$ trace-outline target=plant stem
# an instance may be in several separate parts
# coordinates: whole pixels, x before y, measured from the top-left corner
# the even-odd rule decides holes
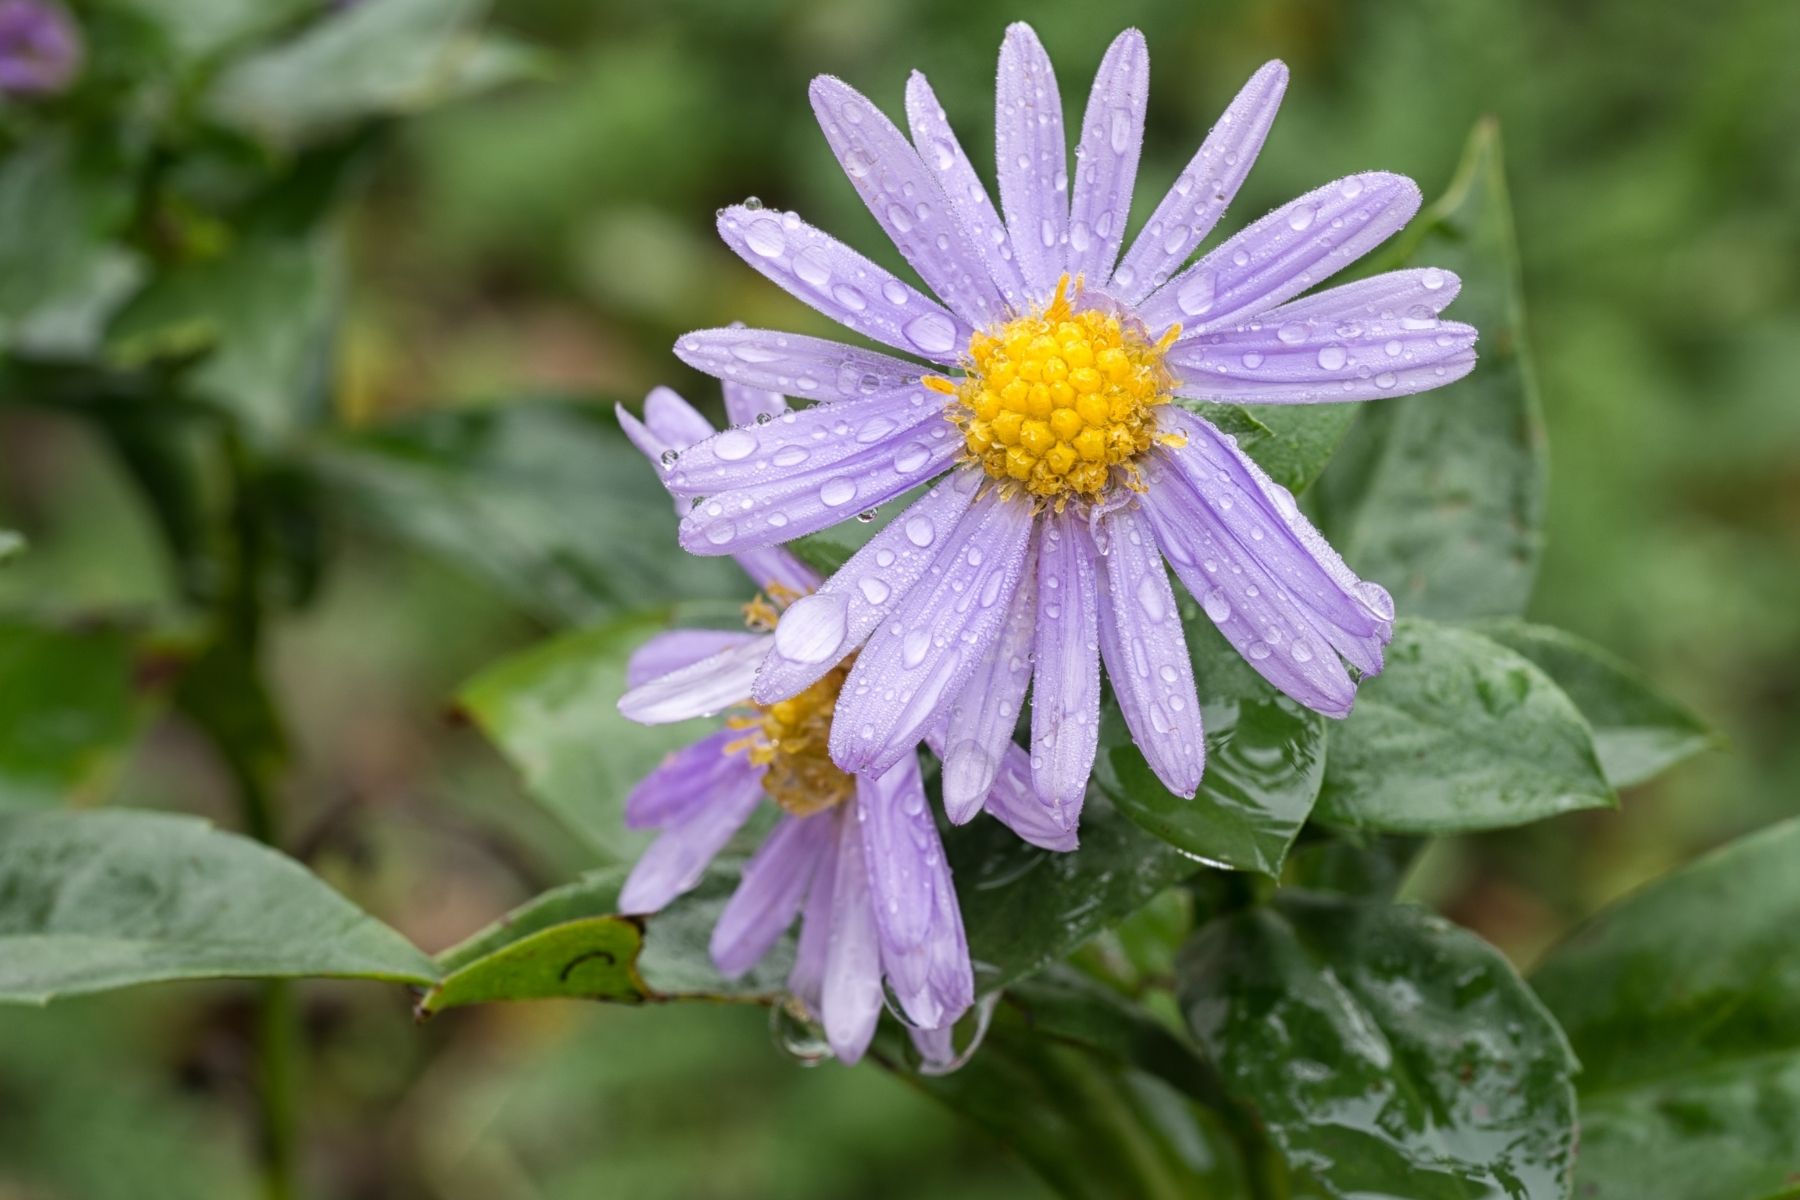
[[[261,1119],[260,1142],[266,1200],[293,1200],[297,1195],[297,1131],[298,1013],[293,983],[286,980],[272,980],[263,984],[257,1016],[256,1056],[257,1068],[257,1089]]]

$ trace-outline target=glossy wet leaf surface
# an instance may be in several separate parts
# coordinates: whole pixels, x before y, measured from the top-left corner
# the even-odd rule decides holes
[[[1201,788],[1194,798],[1178,797],[1163,787],[1133,743],[1115,707],[1106,708],[1095,776],[1120,811],[1161,839],[1211,864],[1274,875],[1318,796],[1324,776],[1327,721],[1267,686],[1185,596],[1181,607],[1201,705],[1207,757]]]
[[[1584,1196],[1611,1198],[1663,1194],[1694,1200],[1729,1200],[1785,1194],[1800,1167],[1800,904],[1800,820],[1789,820],[1728,845],[1604,910],[1547,955],[1531,976],[1533,985],[1564,1026],[1582,1062],[1583,1151],[1578,1177]]]
[[[1277,903],[1216,920],[1196,934],[1178,965],[1179,994],[1190,1028],[1238,1101],[1250,1107],[1293,1169],[1323,1195],[1351,1200],[1467,1200],[1488,1196],[1550,1200],[1566,1196],[1574,1145],[1574,1059],[1555,1024],[1499,952],[1469,933],[1420,908],[1289,890]]]
[[[51,806],[72,798],[95,799],[141,726],[147,705],[134,686],[133,637],[117,627],[67,628],[16,618],[0,620],[0,809]]]
[[[1443,197],[1427,208],[1402,237],[1398,254],[1384,266],[1442,267],[1460,275],[1464,289],[1443,315],[1479,329],[1478,363],[1470,376],[1440,391],[1367,403],[1314,492],[1322,508],[1322,531],[1358,573],[1386,585],[1401,613],[1442,618],[1517,614],[1529,597],[1542,545],[1546,476],[1542,420],[1525,332],[1520,272],[1497,123],[1478,124],[1456,177]]]
[[[1447,832],[1507,827],[1578,809],[1609,806],[1617,802],[1597,760],[1591,731],[1578,709],[1543,670],[1527,658],[1468,629],[1425,621],[1398,621],[1383,674],[1362,683],[1352,715],[1332,725],[1318,816],[1333,825],[1397,833]]]
[[[438,974],[430,959],[394,931],[361,911],[298,863],[259,844],[187,816],[123,810],[0,814],[0,1000],[27,1003],[155,981],[228,977],[349,977],[429,984]]]

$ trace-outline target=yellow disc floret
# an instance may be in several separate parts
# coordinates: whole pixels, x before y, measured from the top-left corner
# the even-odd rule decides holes
[[[846,661],[798,695],[772,704],[755,706],[756,715],[733,718],[733,724],[747,731],[747,737],[730,745],[730,750],[742,750],[753,763],[765,766],[764,791],[785,811],[804,818],[846,801],[854,791],[854,778],[837,767],[829,756],[828,739],[838,695],[851,666]]]
[[[1173,381],[1162,360],[1180,330],[1174,327],[1154,343],[1138,323],[1101,308],[1073,309],[1068,298],[1069,278],[1064,275],[1046,308],[975,333],[970,342],[965,376],[958,382],[928,377],[925,384],[956,399],[947,413],[963,432],[968,455],[994,479],[1061,506],[1072,497],[1093,501],[1107,489],[1117,469],[1127,486],[1138,486],[1135,460],[1158,439],[1154,408],[1166,402]]]

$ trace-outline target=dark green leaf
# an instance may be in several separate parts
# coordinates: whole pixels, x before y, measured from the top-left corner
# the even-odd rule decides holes
[[[679,553],[672,506],[656,483],[654,468],[618,433],[613,415],[593,407],[551,402],[521,402],[494,409],[436,412],[400,425],[319,443],[311,457],[324,491],[355,517],[466,569],[552,624],[588,622],[680,598],[748,599],[753,586],[731,562]]]
[[[136,11],[153,23],[183,62],[196,63],[220,51],[274,31],[297,16],[318,10],[317,0],[113,0],[121,6]]]
[[[1192,799],[1177,797],[1161,785],[1130,738],[1115,708],[1107,708],[1095,776],[1120,810],[1158,837],[1209,863],[1274,875],[1318,796],[1325,769],[1326,721],[1273,689],[1254,672],[1185,596],[1181,609],[1202,707],[1207,757],[1200,793]]]
[[[0,1001],[42,1004],[53,998],[156,981],[229,977],[353,977],[429,984],[438,974],[431,961],[393,930],[366,915],[294,861],[246,838],[214,829],[196,818],[140,811],[0,813]]]
[[[1554,1022],[1498,952],[1472,935],[1419,908],[1290,891],[1277,905],[1242,911],[1201,928],[1178,966],[1181,999],[1190,1027],[1238,1100],[1251,1108],[1291,1165],[1331,1197],[1460,1200],[1500,1196],[1544,1200],[1566,1196],[1574,1146],[1574,1059]]]
[[[1800,900],[1800,820],[1790,820],[1728,845],[1604,911],[1549,953],[1533,974],[1532,983],[1565,1028],[1584,1065],[1581,1083],[1583,1130],[1579,1179],[1583,1197],[1679,1196],[1684,1200],[1735,1200],[1784,1194],[1800,1167]]]
[[[1497,125],[1487,120],[1476,127],[1451,188],[1414,225],[1402,247],[1401,263],[1454,269],[1463,279],[1465,289],[1446,315],[1478,327],[1480,361],[1470,377],[1446,390],[1368,404],[1316,489],[1327,537],[1359,573],[1387,585],[1401,612],[1444,618],[1517,614],[1529,597],[1541,547],[1545,497],[1545,469],[1542,424],[1525,334],[1520,274]]]
[[[1427,842],[1417,837],[1364,834],[1353,831],[1320,836],[1297,846],[1288,858],[1281,884],[1314,891],[1338,892],[1357,897],[1392,899]]]
[[[1363,682],[1353,713],[1332,729],[1318,816],[1335,825],[1399,833],[1428,833],[1507,827],[1574,810],[1617,803],[1596,759],[1592,735],[1580,712],[1544,672],[1524,657],[1470,630],[1424,621],[1399,621],[1382,676]]]
[[[1514,620],[1501,619],[1476,623],[1473,627],[1484,636],[1529,658],[1548,674],[1580,710],[1593,730],[1596,753],[1610,785],[1621,788],[1644,782],[1677,763],[1717,743],[1717,737],[1692,712],[1657,693],[1637,671],[1608,652],[1564,631]]]
[[[78,793],[91,800],[141,726],[148,708],[134,692],[133,637],[117,627],[63,628],[11,617],[0,621],[0,810],[56,804]]]

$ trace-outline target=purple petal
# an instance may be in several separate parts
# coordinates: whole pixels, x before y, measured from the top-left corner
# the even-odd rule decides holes
[[[956,526],[985,476],[978,469],[957,469],[899,515],[842,566],[818,591],[795,602],[782,616],[775,633],[774,645],[751,693],[758,703],[772,703],[796,694],[816,681],[861,644],[925,573]]]
[[[949,427],[943,416],[943,396],[917,386],[903,390],[882,392],[867,398],[813,406],[785,413],[762,424],[731,428],[688,448],[665,470],[664,485],[678,496],[710,495],[796,476],[848,459],[932,420]]]
[[[665,724],[713,714],[747,701],[759,665],[772,644],[772,636],[761,635],[631,689],[619,700],[618,710],[630,720],[647,725]]]
[[[1436,316],[1459,295],[1462,284],[1460,278],[1448,270],[1429,267],[1396,270],[1315,292],[1262,314],[1264,323],[1321,319],[1348,320],[1392,319],[1416,314],[1421,305]]]
[[[707,737],[672,753],[634,787],[624,803],[625,824],[634,830],[682,823],[719,789],[751,769],[743,755],[728,752],[727,747],[742,736],[739,730],[722,729]]]
[[[1036,608],[1035,563],[1028,552],[1002,633],[950,705],[942,773],[943,801],[948,819],[958,825],[973,818],[992,788],[1004,750],[1010,746],[1031,674],[1031,658]]]
[[[801,1000],[815,1016],[820,1012],[822,989],[834,910],[832,902],[845,808],[840,806],[810,819],[824,826],[823,840],[802,911],[802,926],[788,983],[789,991]]]
[[[1069,230],[1068,272],[1100,288],[1109,281],[1123,241],[1142,142],[1149,75],[1149,58],[1143,35],[1137,29],[1127,29],[1114,40],[1097,71],[1084,116],[1081,138],[1077,151]]]
[[[1099,519],[1099,536],[1105,567],[1105,584],[1100,590],[1100,645],[1110,681],[1135,743],[1158,778],[1176,795],[1190,797],[1197,791],[1203,772],[1205,752],[1200,711],[1192,668],[1176,603],[1149,520],[1136,505],[1114,510]]]
[[[728,423],[732,425],[748,424],[760,417],[774,417],[786,411],[788,406],[785,396],[775,392],[751,388],[731,381],[724,381],[722,387]]]
[[[802,221],[797,215],[734,206],[720,212],[717,224],[722,237],[747,262],[778,285],[829,318],[878,342],[945,363],[954,362],[974,330],[933,300],[842,243]],[[947,323],[953,330],[954,343],[946,349],[941,330]],[[926,336],[921,339],[908,331],[924,317]]]
[[[676,629],[654,635],[634,651],[627,664],[626,678],[628,687],[636,687],[756,638],[755,634],[740,630]]]
[[[1008,27],[999,55],[996,100],[996,151],[1000,196],[1010,241],[1032,302],[1048,300],[1065,268],[1068,230],[1067,151],[1058,88],[1049,58],[1035,32],[1023,22]]]
[[[716,968],[729,979],[739,977],[758,962],[798,915],[827,841],[835,832],[833,822],[827,818],[783,816],[742,871],[742,880],[723,910],[710,938],[710,952]]]
[[[797,595],[805,595],[817,587],[820,581],[818,574],[780,546],[771,546],[744,550],[731,555],[758,589],[768,591],[772,589],[784,589]]]
[[[1135,305],[1177,271],[1216,224],[1251,169],[1274,120],[1289,77],[1281,62],[1272,60],[1257,71],[1229,105],[1200,148],[1163,199],[1114,273],[1111,292],[1126,303]]]
[[[724,779],[707,795],[706,802],[686,814],[680,823],[668,825],[636,863],[621,890],[618,904],[623,913],[653,913],[697,884],[709,863],[746,821],[762,795],[762,774],[746,769]]]
[[[985,802],[985,810],[1028,843],[1053,851],[1066,852],[1076,849],[1078,842],[1077,830],[1082,800],[1081,795],[1054,814],[1033,786],[1029,756],[1022,748],[1014,745],[1007,748],[993,786]]]
[[[1350,176],[1315,190],[1279,208],[1216,248],[1141,304],[1138,315],[1153,332],[1180,323],[1184,341],[1253,317],[1300,293],[1358,259],[1404,226],[1418,210],[1421,193],[1412,181],[1398,175],[1377,172]]]
[[[871,102],[839,80],[825,75],[814,80],[809,93],[821,127],[857,193],[903,255],[937,296],[969,325],[980,327],[1005,316],[1005,306],[973,241],[951,212],[938,184],[904,136]],[[933,314],[921,314],[903,328],[907,339],[920,353],[932,356],[956,352],[954,325]]]
[[[1189,398],[1241,403],[1311,403],[1356,401],[1421,392],[1447,384],[1467,374],[1474,367],[1476,331],[1466,324],[1440,320],[1421,304],[1414,312],[1396,319],[1320,317],[1300,320],[1277,318],[1275,314],[1174,347],[1167,361],[1180,378],[1173,393]]]
[[[1023,279],[1011,254],[1003,222],[991,202],[989,195],[948,123],[945,112],[923,75],[915,70],[908,80],[906,106],[912,141],[925,165],[934,173],[956,219],[969,233],[1005,303],[1016,312],[1028,307]]]
[[[834,1054],[847,1065],[859,1061],[873,1034],[883,1002],[881,980],[880,943],[858,823],[848,815],[840,820],[835,878],[831,898],[831,923],[822,979],[819,1013]]]
[[[679,450],[710,437],[714,431],[711,423],[674,391],[666,387],[657,387],[647,395],[644,406],[644,416],[641,422],[620,406],[615,406],[615,411],[629,439],[661,469],[660,458],[667,449]]]
[[[694,331],[682,336],[674,346],[677,356],[692,367],[726,381],[806,399],[828,401],[862,398],[915,386],[923,373],[918,365],[874,351],[859,349],[839,342],[778,331],[734,327]],[[703,440],[695,437],[685,445]]]
[[[1002,631],[1029,547],[1033,518],[1029,502],[1003,499],[992,492],[974,500],[932,565],[931,573],[910,592],[894,619],[876,632],[862,650],[839,698],[830,738],[831,756],[841,768],[852,773],[884,771],[912,748],[938,719]]]
[[[1032,709],[1031,752],[1033,787],[1059,827],[1072,828],[1084,796],[1097,748],[1100,698],[1098,612],[1095,568],[1088,539],[1079,527],[1080,520],[1073,511],[1045,516],[1039,551],[1039,585]]]
[[[919,424],[842,460],[712,496],[696,505],[680,524],[680,543],[685,550],[704,555],[735,553],[790,540],[846,520],[857,513],[875,507],[944,471],[964,445],[954,426],[932,414]]]

